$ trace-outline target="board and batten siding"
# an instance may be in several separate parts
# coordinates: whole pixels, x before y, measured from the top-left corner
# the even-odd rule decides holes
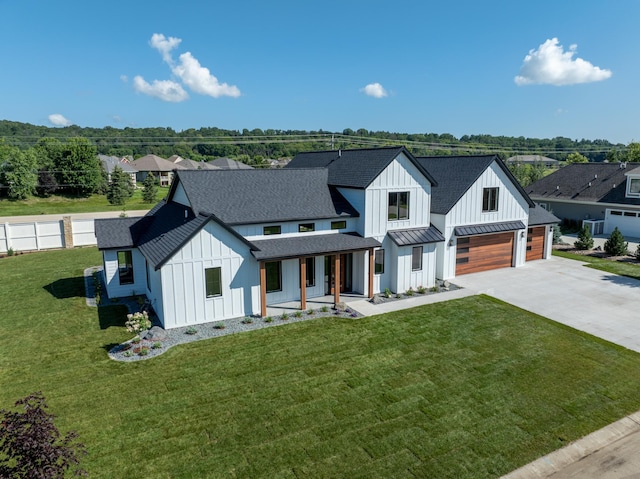
[[[306,219],[290,222],[280,222],[260,223],[244,225],[237,225],[231,226],[234,230],[249,241],[268,239],[274,239],[287,237],[304,236],[309,236],[321,234],[329,234],[355,231],[356,218],[351,218],[345,217],[343,218],[321,219]],[[277,225],[281,226],[281,234],[264,235],[264,226],[275,226]],[[315,227],[315,231],[300,233],[298,229],[299,224],[314,223]],[[331,223],[335,221],[346,221],[346,228],[338,230],[331,229]]]
[[[198,324],[259,313],[259,274],[258,263],[252,256],[246,244],[215,222],[211,221],[176,253],[161,269],[162,303],[165,329]],[[222,295],[210,298],[206,298],[205,268],[221,267]]]
[[[388,231],[393,230],[420,227],[428,227],[430,223],[431,184],[404,154],[399,154],[365,190],[365,211],[359,213],[365,216],[363,236],[374,238],[381,242]],[[390,192],[402,192],[409,191],[409,218],[405,220],[388,220],[388,196]]]
[[[291,301],[299,301],[301,296],[300,283],[300,274],[299,259],[294,259],[281,261],[281,270],[282,274],[281,279],[282,290],[267,293],[267,305]],[[324,256],[315,257],[315,286],[306,288],[307,299],[324,296]]]
[[[137,248],[128,249],[123,247],[122,249],[107,250],[103,251],[103,274],[106,288],[109,298],[123,297],[141,294],[145,294],[147,289],[146,280],[146,261],[144,257]],[[118,260],[117,255],[118,251],[132,251],[133,275],[134,283],[121,285],[118,272]]]
[[[520,220],[527,226],[528,222],[529,206],[527,201],[498,164],[494,161],[465,193],[451,210],[445,215],[432,214],[432,224],[442,232],[445,238],[445,242],[438,245],[437,251],[438,263],[436,270],[436,276],[441,279],[449,279],[455,277],[456,255],[456,241],[454,231],[456,226],[494,223]],[[483,188],[499,187],[498,211],[482,213]],[[519,266],[525,263],[526,249],[526,228],[524,239],[518,232],[514,232],[515,242],[515,266]],[[449,240],[453,240],[453,245],[449,246]]]

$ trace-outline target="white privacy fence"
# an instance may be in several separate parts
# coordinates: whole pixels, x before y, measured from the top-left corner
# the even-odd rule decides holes
[[[0,218],[0,253],[6,253],[10,249],[14,251],[32,251],[61,248],[71,248],[75,246],[89,246],[97,244],[94,226],[94,220],[100,218],[117,217],[120,213],[109,212],[104,213],[69,215],[61,216],[49,215],[45,218],[37,216],[13,218],[9,217]],[[143,216],[145,211],[132,212],[131,216]]]

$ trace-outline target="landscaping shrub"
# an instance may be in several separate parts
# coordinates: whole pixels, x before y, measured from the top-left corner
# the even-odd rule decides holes
[[[580,230],[578,234],[578,239],[574,243],[575,248],[579,250],[589,250],[593,248],[594,242],[592,235],[591,235],[589,227],[585,225]]]
[[[617,227],[615,228],[605,243],[604,248],[605,252],[611,255],[616,256],[622,256],[628,254],[628,242],[625,241],[624,237]]]
[[[553,225],[553,235],[552,244],[559,244],[561,241],[561,236],[562,234],[560,225],[555,224],[557,225]]]

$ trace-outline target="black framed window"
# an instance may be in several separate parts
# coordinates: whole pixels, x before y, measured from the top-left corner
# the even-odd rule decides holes
[[[316,258],[312,257],[305,258],[306,266],[305,270],[306,272],[306,280],[305,282],[307,287],[315,287],[315,259]]]
[[[333,230],[338,229],[342,229],[346,228],[346,221],[344,220],[340,221],[332,221],[331,224],[331,229]]]
[[[392,221],[395,220],[404,220],[409,218],[409,192],[390,192],[388,199],[388,220]]]
[[[496,187],[492,187],[490,188],[483,188],[483,202],[482,211],[487,212],[498,211],[498,203],[499,189]]]
[[[384,249],[377,249],[379,250],[375,250],[374,257],[374,273],[377,274],[383,274],[384,272]]]
[[[298,224],[298,230],[300,233],[309,232],[315,231],[315,223],[306,223],[302,224]]]
[[[127,250],[123,251],[117,251],[118,268],[119,280],[120,285],[133,284],[134,282],[134,278],[132,260],[132,254],[131,250]]]
[[[271,226],[264,226],[263,229],[263,234],[266,235],[272,235],[281,234],[281,226],[279,225],[273,225]]]
[[[282,274],[281,261],[276,261],[272,262],[265,262],[266,276],[266,288],[267,292],[276,292],[282,290]]]
[[[423,247],[421,246],[417,246],[412,248],[412,271],[418,271],[422,270]]]
[[[211,297],[220,296],[222,295],[221,272],[221,267],[215,267],[211,268],[206,268],[205,271],[206,295],[207,298]]]

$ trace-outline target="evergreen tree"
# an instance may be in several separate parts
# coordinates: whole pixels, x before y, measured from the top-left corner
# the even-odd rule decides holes
[[[605,252],[613,256],[622,256],[628,254],[628,242],[625,241],[624,237],[617,227],[615,227],[609,238],[607,240],[604,245]]]
[[[155,177],[150,171],[145,178],[143,183],[142,198],[145,203],[153,203],[156,201],[157,189],[157,183]]]
[[[130,176],[124,172],[121,168],[116,166],[111,174],[111,180],[106,195],[107,199],[111,205],[124,205],[127,199],[131,197],[133,193],[133,187]]]
[[[562,235],[560,226],[559,224],[555,224],[554,226],[553,224],[553,235],[552,244],[559,244],[561,240],[561,235]]]
[[[574,245],[576,249],[581,250],[589,250],[593,248],[594,242],[592,235],[591,235],[589,227],[585,225],[580,230],[578,234],[578,238]]]

